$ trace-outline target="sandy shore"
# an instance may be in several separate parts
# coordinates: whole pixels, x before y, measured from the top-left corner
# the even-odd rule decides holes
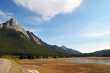
[[[4,59],[0,59],[0,73],[9,73],[11,68],[11,62],[8,60]]]
[[[13,60],[5,59],[0,59],[0,73],[25,73],[25,72],[22,68],[22,66],[21,66],[14,61]]]

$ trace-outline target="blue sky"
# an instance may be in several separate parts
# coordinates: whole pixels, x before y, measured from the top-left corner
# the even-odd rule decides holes
[[[1,0],[0,3],[0,23],[12,17],[15,17],[25,29],[29,30],[33,32],[38,36],[48,43],[51,44],[55,44],[60,46],[64,45],[70,48],[83,52],[91,52],[104,49],[110,49],[110,7],[110,0]]]

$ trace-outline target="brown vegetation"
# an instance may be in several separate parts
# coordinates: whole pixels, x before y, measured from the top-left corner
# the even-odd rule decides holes
[[[93,64],[74,64],[70,62],[67,62],[62,59],[40,59],[36,60],[37,59],[33,60],[20,60],[19,62],[26,70],[26,68],[29,69],[34,69],[39,70],[40,73],[110,73],[110,66],[109,65],[105,65]]]

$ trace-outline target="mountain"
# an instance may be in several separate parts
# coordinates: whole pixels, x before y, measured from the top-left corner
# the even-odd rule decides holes
[[[106,50],[102,50],[94,52],[92,53],[96,56],[110,56],[110,49],[104,49]]]
[[[105,50],[101,50],[90,53],[85,53],[81,55],[87,57],[89,57],[87,56],[98,57],[110,57],[110,49],[103,49]]]
[[[71,49],[66,48],[64,49],[63,47],[59,47],[55,45],[50,45],[43,41],[33,33],[29,31],[24,30],[15,19],[11,19],[1,24],[0,25],[0,55],[8,55],[6,54],[10,55],[25,56],[41,56],[46,57],[50,56],[54,57],[58,56],[56,57],[63,57],[68,56],[66,57],[77,55],[77,54],[79,55],[80,53]]]
[[[66,47],[67,46],[61,46],[63,47],[59,47],[61,48],[67,53],[71,54],[71,55],[75,54],[73,55],[81,55],[81,53],[80,52]]]
[[[10,19],[10,20],[5,22],[5,23],[0,24],[0,29],[8,29],[18,31],[24,33],[22,34],[26,34],[24,35],[28,37],[27,33],[26,32],[19,24],[15,19]]]
[[[27,33],[32,42],[39,45],[48,45],[33,33],[34,32],[27,31]]]

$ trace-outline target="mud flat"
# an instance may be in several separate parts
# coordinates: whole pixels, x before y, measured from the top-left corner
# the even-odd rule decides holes
[[[79,57],[81,58],[66,58],[50,59],[36,59],[30,60],[26,59],[22,60],[19,60],[19,64],[24,68],[26,69],[37,70],[40,72],[38,73],[110,73],[110,66],[109,64],[101,63],[97,63],[102,60],[102,61],[105,59],[101,59],[101,58],[97,60],[96,58],[85,58]],[[106,59],[106,61],[108,60],[109,62],[109,59]],[[93,61],[98,61],[94,63]],[[86,62],[84,61],[87,60]],[[87,61],[89,60],[90,62]]]
[[[63,59],[66,61],[74,63],[87,64],[99,64],[110,65],[110,57],[81,57],[79,58],[73,58]]]

